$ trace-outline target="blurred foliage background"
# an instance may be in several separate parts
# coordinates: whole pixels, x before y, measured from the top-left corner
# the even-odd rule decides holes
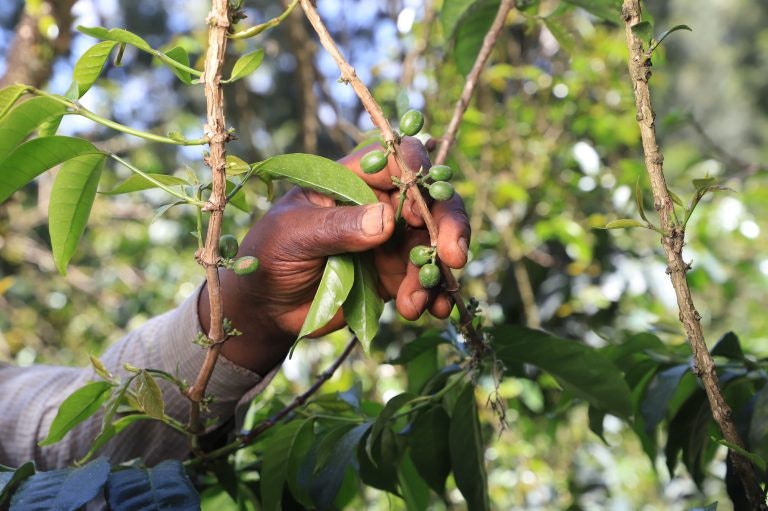
[[[463,176],[456,188],[465,197],[473,229],[471,261],[460,274],[466,293],[477,298],[488,323],[522,323],[596,346],[619,344],[629,333],[654,332],[671,346],[685,344],[656,233],[646,230],[600,230],[610,219],[638,217],[634,194],[637,180],[645,191],[645,211],[654,211],[640,153],[623,29],[579,9],[564,11],[558,0],[520,0],[484,73],[450,159]],[[693,215],[685,256],[694,263],[689,279],[709,342],[735,330],[749,354],[768,356],[768,316],[763,312],[768,279],[766,157],[768,153],[768,4],[743,0],[672,0],[647,6],[658,30],[684,22],[694,31],[674,33],[655,54],[652,86],[669,187],[687,202],[695,190],[691,179],[714,175],[735,191],[707,197]],[[46,363],[79,365],[143,321],[178,304],[197,289],[203,277],[193,258],[192,211],[175,208],[154,219],[166,199],[159,193],[97,198],[86,236],[66,277],[56,273],[50,253],[46,222],[48,178],[44,177],[0,207],[0,356],[22,365]],[[589,431],[586,406],[559,406],[560,392],[550,379],[506,378],[499,389],[508,406],[509,427],[500,433],[486,409],[490,493],[496,509],[685,509],[723,498],[723,461],[712,464],[700,490],[681,468],[671,476],[661,461],[652,466],[627,426],[611,416],[604,418],[605,442]],[[233,55],[258,46],[266,49],[265,63],[255,74],[227,89],[228,121],[240,136],[229,152],[251,162],[284,152],[311,152],[338,159],[373,127],[349,88],[337,83],[338,71],[299,16],[257,39],[232,43]],[[398,117],[398,103],[425,110],[426,136],[440,137],[463,85],[468,56],[448,38],[439,15],[440,0],[320,0],[317,5],[363,81],[368,83],[393,120]],[[0,3],[0,73],[7,80],[33,80],[55,92],[65,92],[74,60],[94,41],[70,30],[70,23],[128,28],[162,49],[178,45],[199,57],[205,44],[206,2],[102,0],[8,1]],[[120,67],[110,64],[105,77],[83,99],[84,105],[100,114],[140,128],[200,136],[205,103],[200,87],[183,87],[169,71],[128,47]],[[403,389],[403,370],[384,362],[431,320],[407,323],[387,309],[378,351],[372,359],[356,358],[324,391],[344,390],[360,380],[367,395],[385,400]],[[199,148],[176,148],[140,143],[70,116],[61,132],[86,136],[151,172],[206,175]],[[306,387],[339,350],[346,333],[302,345],[266,394],[286,400]],[[264,188],[254,184],[247,192],[253,215],[231,210],[225,230],[239,236],[269,207]],[[14,37],[23,25],[37,29],[33,58],[19,70]],[[276,2],[249,0],[245,5],[249,23],[270,19],[282,10]],[[100,189],[108,190],[128,175],[114,167],[103,176]],[[388,509],[398,504],[367,494],[366,509]],[[37,61],[45,71],[19,79],[13,72],[32,72]],[[487,395],[493,390],[491,381],[481,385]],[[210,505],[225,496],[208,495]]]

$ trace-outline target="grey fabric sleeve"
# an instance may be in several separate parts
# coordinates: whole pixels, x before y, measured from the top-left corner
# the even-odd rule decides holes
[[[88,452],[101,427],[103,413],[99,412],[75,428],[61,441],[51,446],[41,447],[36,444],[45,438],[61,402],[76,389],[98,378],[90,367],[81,369],[49,366],[35,366],[27,368],[4,366],[0,368],[0,464],[16,466],[33,459],[41,471],[68,465]],[[200,330],[197,308],[198,291],[176,309],[153,319],[123,338],[105,352],[101,360],[110,372],[124,380],[130,375],[123,367],[127,362],[139,368],[161,369],[189,383],[193,383],[205,355],[205,350],[191,342]],[[190,454],[186,437],[158,421],[142,420],[131,425],[103,447],[99,454],[108,456],[113,463],[140,457],[150,466],[169,458],[183,459]],[[262,377],[220,356],[206,392],[214,398],[204,416],[209,431],[232,416],[238,403],[262,391],[278,371],[277,367]],[[166,413],[183,423],[187,421],[189,402],[176,387],[163,380],[157,380],[163,392]]]

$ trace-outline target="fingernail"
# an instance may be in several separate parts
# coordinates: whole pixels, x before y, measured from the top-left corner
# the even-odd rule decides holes
[[[383,204],[376,204],[378,205],[369,206],[366,210],[361,221],[361,227],[364,234],[371,236],[382,234],[384,228],[383,215]]]
[[[466,258],[468,251],[468,244],[466,238],[462,237],[458,240],[458,246],[461,251]]]

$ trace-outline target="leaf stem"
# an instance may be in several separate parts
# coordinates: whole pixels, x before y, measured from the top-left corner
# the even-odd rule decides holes
[[[293,0],[282,14],[266,22],[254,26],[242,31],[237,32],[228,36],[231,39],[245,39],[256,36],[266,30],[277,26],[289,16],[299,2],[299,0]]]
[[[115,130],[124,133],[148,140],[161,143],[173,145],[187,146],[202,145],[207,143],[207,139],[203,138],[197,139],[176,139],[155,134],[135,129],[100,116],[87,109],[77,102],[71,100],[59,95],[53,94],[34,88],[29,88],[29,92],[35,95],[50,98],[68,107],[70,111],[66,112],[66,115],[79,115],[104,126]]]
[[[158,50],[153,49],[150,53],[160,60],[165,63],[165,64],[180,70],[185,71],[197,77],[201,77],[203,73],[198,70],[185,65],[169,57],[164,53]]]
[[[151,176],[116,155],[110,152],[109,156],[116,161],[123,165],[136,174],[139,175],[159,188],[160,188],[171,195],[180,199],[186,203],[201,207],[205,206],[205,202],[196,199],[174,190],[168,186],[155,179]]]

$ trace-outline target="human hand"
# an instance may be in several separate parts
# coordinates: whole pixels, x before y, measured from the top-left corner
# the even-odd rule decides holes
[[[302,326],[318,286],[327,256],[342,253],[372,250],[379,280],[379,292],[385,300],[393,299],[400,314],[407,319],[416,319],[427,309],[437,317],[444,318],[450,313],[452,302],[448,294],[438,288],[426,291],[418,281],[418,269],[407,260],[410,249],[417,244],[429,245],[429,237],[416,204],[408,198],[402,210],[407,227],[396,243],[387,243],[395,230],[395,212],[399,199],[399,190],[392,182],[392,176],[399,177],[399,168],[391,157],[385,170],[369,176],[360,171],[359,158],[375,147],[367,147],[339,161],[367,181],[379,199],[378,205],[337,207],[333,199],[313,191],[294,188],[278,201],[263,218],[257,221],[241,243],[239,255],[255,255],[261,262],[259,271],[247,276],[238,276],[228,271],[221,271],[225,315],[243,335],[232,338],[223,345],[222,353],[234,362],[262,374],[268,372],[285,357]],[[456,195],[451,200],[434,203],[431,210],[439,231],[437,246],[439,258],[453,269],[465,265],[470,232],[461,198]],[[406,163],[413,171],[431,166],[425,149],[416,139],[405,138],[399,148]],[[199,300],[199,314],[203,329],[207,330],[209,313],[207,291],[204,287]],[[322,335],[345,326],[343,316],[340,310],[332,321],[312,335]]]

